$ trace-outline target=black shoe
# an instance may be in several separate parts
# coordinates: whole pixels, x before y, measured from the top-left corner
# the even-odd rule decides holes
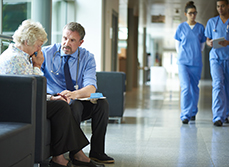
[[[101,154],[93,152],[90,152],[89,157],[90,158],[95,161],[103,163],[114,163],[114,159],[106,155],[105,153]]]
[[[184,124],[188,124],[189,120],[187,119],[185,119],[181,122]]]
[[[229,123],[229,121],[227,117],[224,122],[225,123]]]
[[[55,161],[50,160],[49,165],[49,167],[71,167],[72,165],[70,161],[68,162],[67,166],[61,165],[57,163],[53,162]]]
[[[89,161],[91,162],[85,162],[74,159],[74,152],[71,152],[70,150],[69,156],[70,160],[71,160],[73,165],[87,167],[105,167],[104,164],[101,164],[96,162],[92,160]]]
[[[83,167],[105,167],[105,165],[103,164],[98,163],[92,160],[89,161],[91,162],[86,162],[75,160],[77,159],[72,159],[72,164],[77,166],[78,167],[82,166]]]
[[[195,121],[195,116],[192,116],[190,120]]]
[[[218,126],[222,126],[222,122],[219,120],[213,123],[215,124],[213,125]]]

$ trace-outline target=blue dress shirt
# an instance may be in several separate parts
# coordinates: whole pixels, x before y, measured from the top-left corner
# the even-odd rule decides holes
[[[43,47],[42,50],[44,57],[45,58],[41,68],[47,80],[47,93],[54,94],[62,92],[62,91],[66,90],[66,86],[64,72],[64,67],[65,59],[62,57],[67,56],[62,52],[61,48],[61,44],[60,43],[47,46]],[[96,77],[96,65],[94,57],[94,55],[85,49],[81,47],[79,47],[75,53],[71,54],[71,56],[68,61],[71,75],[73,82],[74,85],[76,85],[77,66],[78,62],[78,50],[80,51],[79,58],[79,63],[78,80],[77,78],[78,85],[78,89],[80,89],[89,85],[93,85],[97,90]]]

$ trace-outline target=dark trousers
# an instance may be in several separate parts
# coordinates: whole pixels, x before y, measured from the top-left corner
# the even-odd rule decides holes
[[[52,156],[56,156],[60,155],[69,151],[76,150],[76,152],[80,151],[84,147],[89,144],[89,143],[86,137],[82,131],[79,126],[75,121],[72,115],[71,109],[68,104],[64,101],[58,100],[60,101],[47,101],[47,118],[50,119],[51,125],[51,154]]]
[[[82,120],[83,121],[91,118],[92,121],[91,126],[92,130],[91,145],[91,152],[102,153],[106,152],[105,151],[105,137],[108,121],[108,116],[109,116],[108,112],[109,108],[108,103],[106,99],[100,99],[99,101],[98,99],[96,104],[94,104],[89,101],[87,101],[73,100],[70,105],[71,109],[72,109],[73,115],[79,126]]]

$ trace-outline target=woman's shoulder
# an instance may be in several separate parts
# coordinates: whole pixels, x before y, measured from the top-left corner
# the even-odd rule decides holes
[[[181,23],[180,22],[179,27],[184,26],[188,23],[186,21]]]
[[[187,22],[184,22],[180,23],[177,27],[177,29],[181,29],[187,25],[185,25],[186,23]]]

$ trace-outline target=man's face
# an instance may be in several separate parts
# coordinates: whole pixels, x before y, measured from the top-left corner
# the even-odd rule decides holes
[[[80,40],[80,36],[78,32],[76,31],[73,32],[73,31],[66,29],[63,30],[62,43],[62,49],[65,54],[74,54],[72,53],[76,52],[77,48],[83,43],[83,40]]]
[[[228,8],[229,10],[228,5],[225,1],[217,1],[217,10],[220,16],[221,15],[226,15],[228,12]]]

